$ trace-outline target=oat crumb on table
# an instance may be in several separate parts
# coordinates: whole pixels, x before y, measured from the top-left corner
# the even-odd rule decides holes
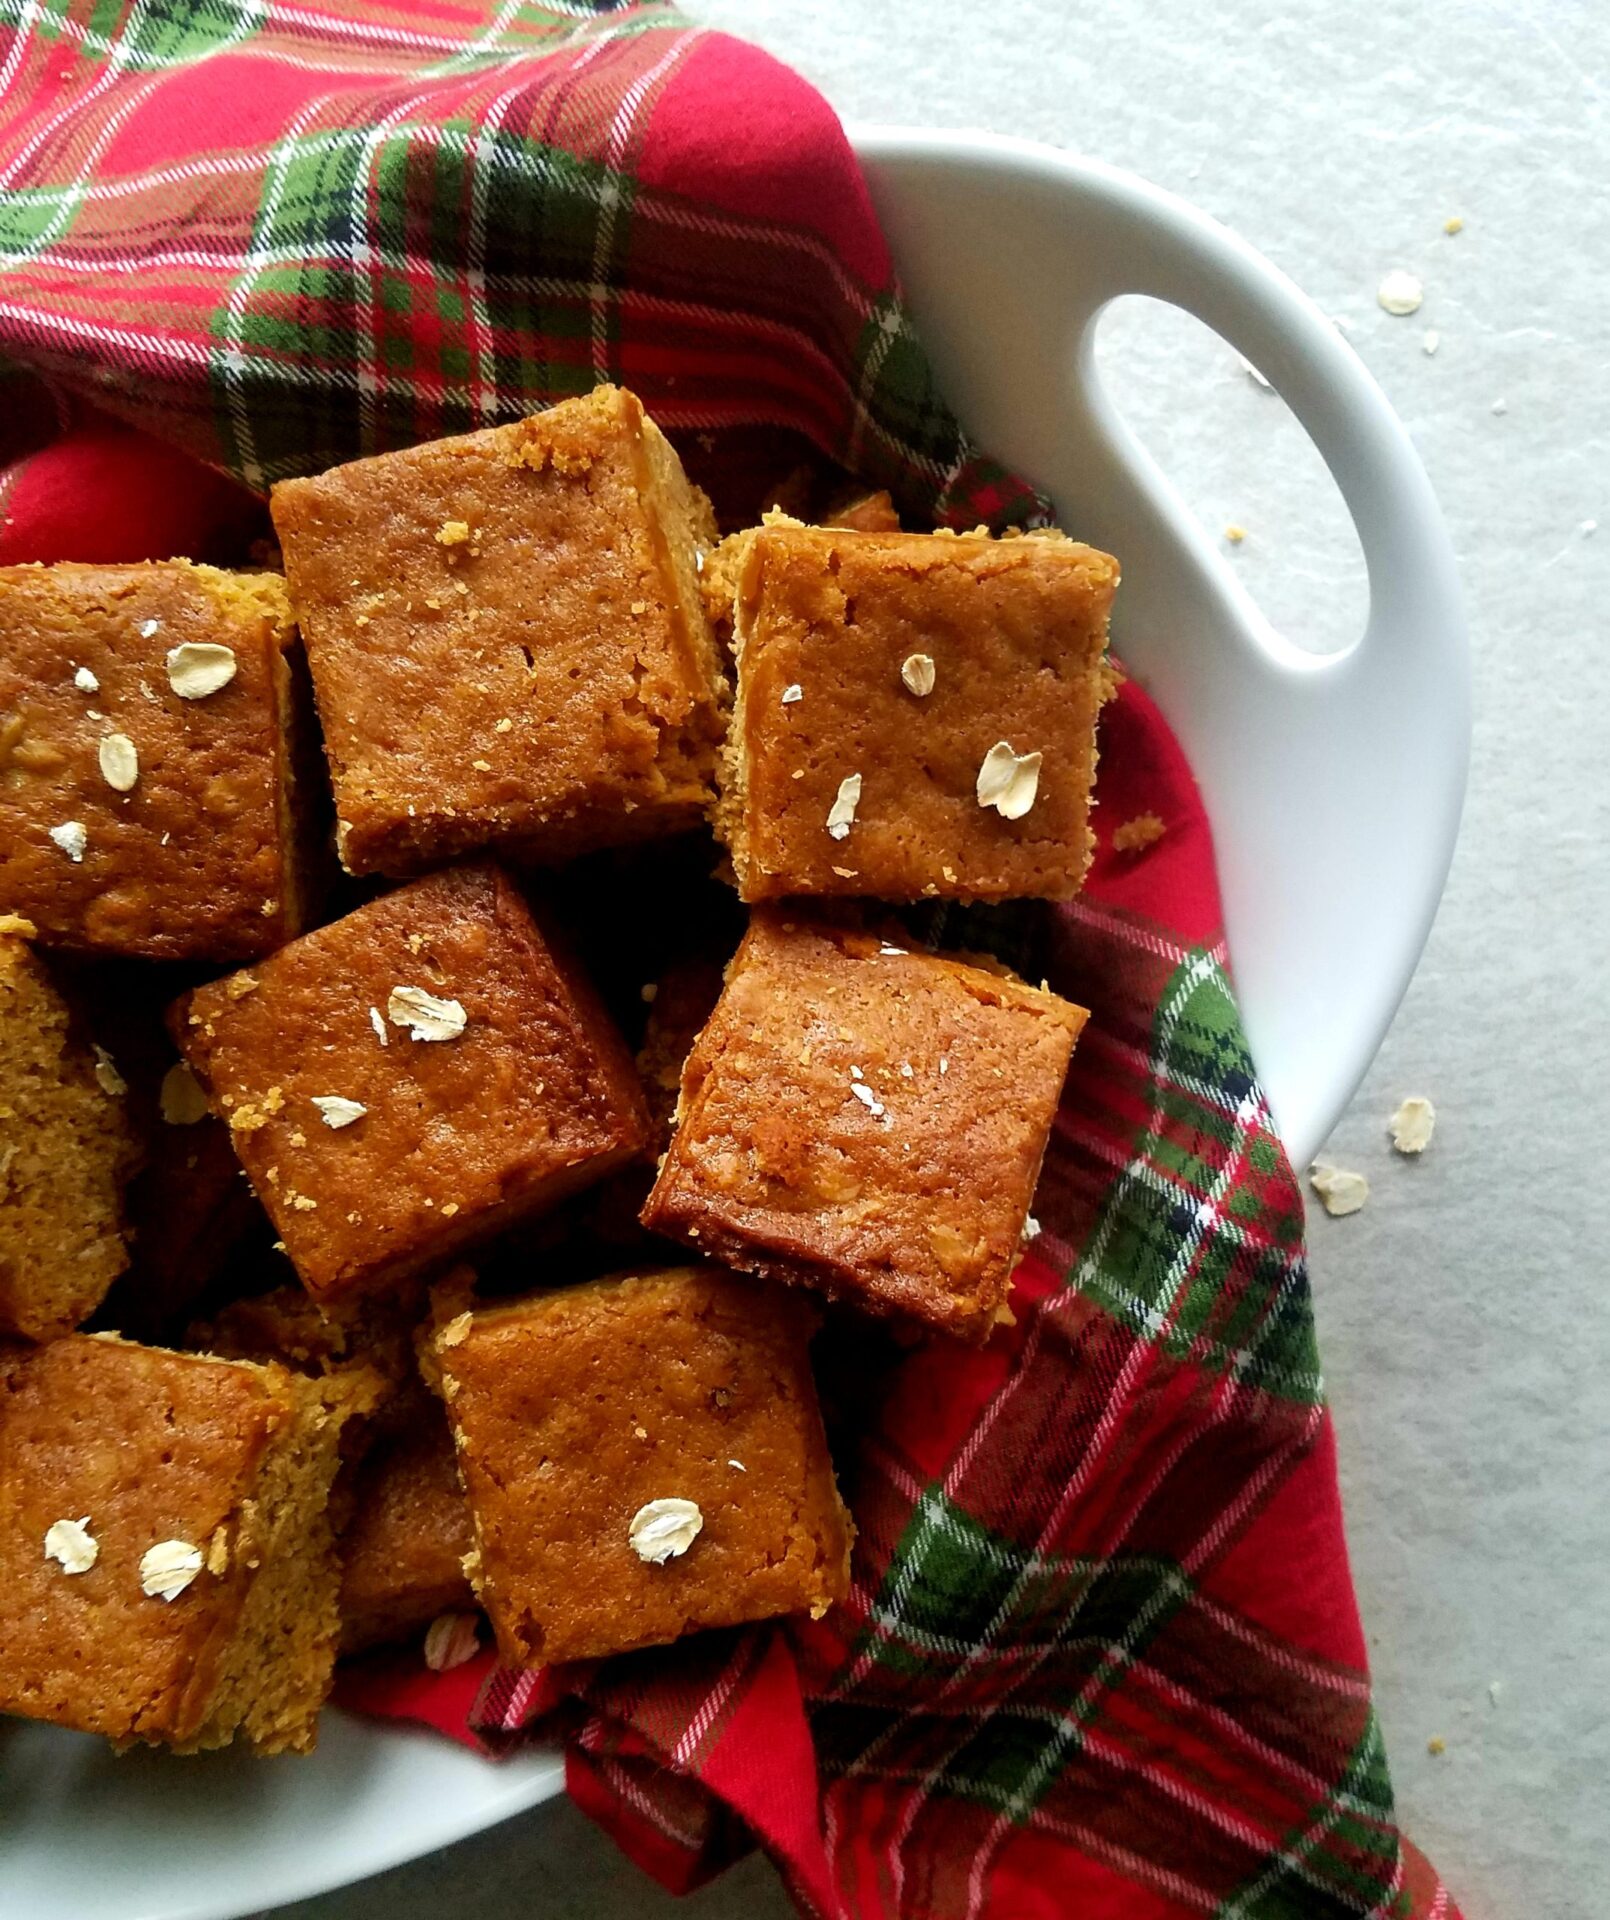
[[[1359,1212],[1368,1200],[1369,1188],[1366,1177],[1355,1171],[1316,1164],[1310,1171],[1310,1184],[1319,1196],[1327,1213],[1333,1217],[1343,1217]]]
[[[1430,1145],[1435,1127],[1435,1109],[1430,1098],[1411,1094],[1402,1101],[1391,1117],[1389,1124],[1393,1147],[1399,1153],[1406,1156],[1418,1156]]]

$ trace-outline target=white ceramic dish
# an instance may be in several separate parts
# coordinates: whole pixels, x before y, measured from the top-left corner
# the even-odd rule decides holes
[[[948,396],[980,442],[1051,491],[1064,524],[1124,559],[1117,640],[1127,663],[1157,697],[1191,756],[1216,832],[1233,962],[1255,1056],[1295,1160],[1311,1157],[1366,1070],[1420,955],[1451,856],[1462,798],[1470,728],[1467,652],[1452,555],[1429,486],[1403,429],[1351,350],[1291,282],[1229,231],[1173,197],[1105,167],[997,136],[861,128],[853,136]],[[144,1752],[117,1760],[97,1741],[18,1723],[0,1724],[0,1902],[9,1920],[220,1920],[339,1885],[440,1846],[553,1796],[563,1785],[558,1757],[544,1751],[492,1766],[433,1737],[371,1726],[331,1712],[316,1757],[264,1762],[231,1753],[180,1762]],[[1093,371],[1092,324],[1106,302],[1126,293],[1148,294],[1195,312],[1265,372],[1308,429],[1349,503],[1368,567],[1371,609],[1366,631],[1348,652],[1316,659],[1270,630],[1159,471],[1116,418]]]

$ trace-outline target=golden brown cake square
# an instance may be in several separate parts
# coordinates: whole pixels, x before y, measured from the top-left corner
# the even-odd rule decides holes
[[[1066,897],[1080,889],[1091,854],[1089,815],[1098,710],[1108,691],[1106,627],[1119,569],[1111,557],[1052,533],[1009,538],[861,532],[773,522],[740,539],[717,570],[736,581],[733,611],[737,697],[720,765],[721,797],[716,816],[746,902],[800,895],[863,895],[886,899]]]
[[[465,1314],[444,1326],[436,1342],[476,1538],[469,1571],[506,1660],[524,1665],[598,1656],[674,1640],[685,1633],[793,1612],[822,1613],[847,1591],[850,1529],[833,1477],[808,1357],[814,1314],[805,1300],[708,1266],[618,1276]]]
[[[297,777],[300,750],[295,632],[283,578],[271,573],[232,573],[177,560],[124,566],[28,565],[0,569],[0,909],[27,915],[45,943],[165,960],[241,961],[273,950],[305,925],[305,847]]]
[[[174,1033],[216,1111],[229,1124],[238,1153],[306,1288],[321,1301],[389,1286],[598,1179],[644,1150],[648,1120],[631,1057],[587,981],[541,930],[521,893],[500,869],[484,864],[441,872],[380,897],[248,970],[198,989],[173,1010]]]
[[[429,1405],[408,1431],[378,1443],[357,1471],[353,1515],[343,1537],[342,1652],[349,1653],[410,1638],[444,1613],[473,1609],[476,1603],[463,1562],[474,1544],[469,1510],[459,1478],[455,1447],[439,1402]]]
[[[1069,1059],[1086,1012],[1006,975],[769,909],[757,912],[727,975],[724,993],[683,1069],[677,1127],[642,1216],[646,1226],[744,1270],[820,1288],[874,1312],[897,1314],[973,1341],[986,1339],[1005,1300]]]
[[[632,393],[604,386],[527,420],[371,458],[275,487],[272,509],[306,642],[336,791],[339,848],[350,871],[404,873],[489,845],[546,861],[696,826],[710,801],[725,682],[698,588],[699,553],[716,539],[707,501],[688,483],[675,453]]]
[[[325,1506],[338,1459],[342,1410],[329,1404],[320,1386],[279,1368],[163,1351],[98,1336],[72,1335],[39,1348],[0,1350],[0,1711],[189,1753],[243,1738],[262,1752],[311,1749],[318,1709],[328,1690],[338,1632],[338,1569]]]
[[[124,1188],[138,1161],[138,1147],[125,1111],[125,1087],[110,1056],[97,1054],[77,1027],[67,1003],[20,931],[28,923],[0,920],[0,1331],[41,1339],[70,1330],[93,1312],[129,1259],[124,1234]]]

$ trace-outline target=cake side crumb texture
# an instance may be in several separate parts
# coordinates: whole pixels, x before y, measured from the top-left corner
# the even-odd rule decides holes
[[[123,1191],[139,1157],[122,1098],[100,1082],[90,1045],[75,1032],[70,1010],[38,956],[17,935],[0,933],[0,1329],[38,1339],[70,1330],[92,1312],[129,1259],[123,1235]]]
[[[0,1709],[108,1736],[120,1743],[145,1741],[187,1751],[224,1744],[239,1733],[265,1751],[312,1746],[318,1708],[329,1687],[336,1633],[336,1568],[325,1512],[342,1422],[317,1385],[284,1370],[136,1346],[103,1336],[73,1335],[38,1349],[7,1351],[0,1362],[0,1614]],[[46,1531],[60,1519],[82,1520],[97,1549],[88,1571],[71,1575],[42,1551]],[[170,1601],[149,1590],[147,1554],[174,1546],[195,1557],[195,1573]]]

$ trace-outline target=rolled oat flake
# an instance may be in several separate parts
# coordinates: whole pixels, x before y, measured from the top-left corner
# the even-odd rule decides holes
[[[140,1561],[139,1572],[142,1589],[147,1597],[158,1598],[170,1603],[186,1590],[203,1568],[204,1560],[201,1549],[182,1539],[171,1539],[157,1543],[147,1550]]]
[[[118,792],[127,793],[133,789],[139,778],[138,752],[132,739],[124,733],[111,733],[99,741],[98,758],[101,772],[108,785]]]
[[[167,664],[169,680],[174,692],[187,700],[200,700],[215,694],[230,683],[236,675],[238,664],[234,650],[221,644],[204,642],[184,642],[168,651]]]
[[[669,1497],[650,1501],[637,1511],[629,1524],[629,1540],[638,1557],[646,1563],[659,1565],[686,1552],[703,1528],[703,1515],[697,1504],[684,1498]]]

